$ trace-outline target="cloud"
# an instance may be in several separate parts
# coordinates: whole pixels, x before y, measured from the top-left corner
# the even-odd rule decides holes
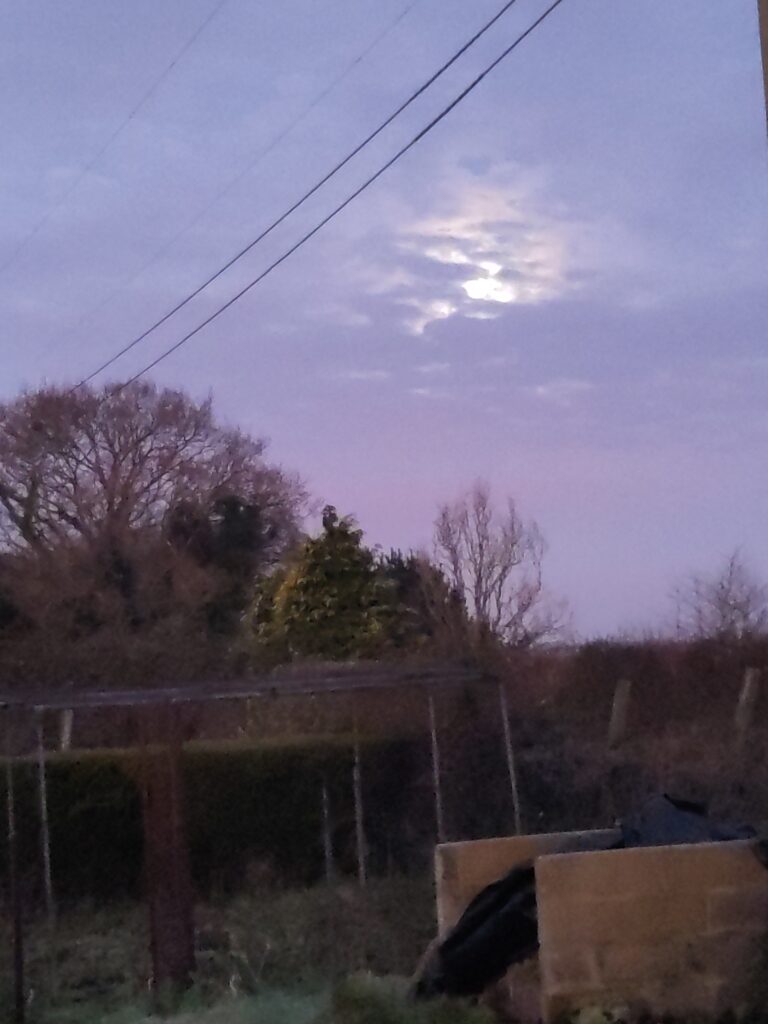
[[[355,382],[369,382],[382,381],[390,379],[392,375],[390,371],[379,369],[366,369],[350,369],[340,370],[332,374],[333,379]]]
[[[370,315],[362,311],[340,303],[329,303],[316,307],[311,315],[317,316],[343,327],[356,328],[362,328],[370,326],[372,322]]]
[[[569,406],[576,397],[594,391],[594,386],[590,381],[576,378],[556,378],[547,382],[525,389],[536,399],[558,405]]]
[[[522,188],[462,178],[444,191],[439,211],[401,229],[395,248],[411,257],[399,291],[406,293],[402,301],[418,309],[418,315],[409,318],[406,325],[414,334],[422,334],[432,322],[456,315],[479,319],[498,318],[504,305],[541,303],[559,298],[577,287],[576,277],[569,274],[569,228],[542,213],[532,193]]]
[[[454,398],[453,394],[449,390],[442,388],[437,388],[429,386],[423,386],[421,387],[413,387],[408,389],[408,393],[413,396],[419,398],[440,400]]]
[[[450,372],[451,368],[451,363],[447,362],[431,362],[414,367],[418,373],[429,375],[442,375]]]
[[[480,361],[480,366],[489,369],[495,369],[504,367],[516,362],[516,354],[506,354],[487,357]]]
[[[486,320],[494,320],[500,318],[503,312],[489,309],[478,309],[476,310],[467,310],[463,311],[463,315],[469,319]]]
[[[387,268],[377,266],[372,271],[366,268],[361,270],[360,276],[369,278],[366,282],[366,291],[373,296],[386,295],[414,287],[418,280],[416,276],[401,266],[395,266]]]
[[[421,335],[431,323],[451,317],[459,311],[459,306],[448,299],[439,298],[423,300],[416,298],[402,300],[402,304],[412,308],[416,311],[405,319],[405,325],[414,334]]]

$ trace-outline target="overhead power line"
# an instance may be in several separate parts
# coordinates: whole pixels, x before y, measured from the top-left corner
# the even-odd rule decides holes
[[[122,390],[159,364],[180,348],[239,300],[320,231],[428,134],[471,93],[474,89],[553,13],[564,0],[555,0],[550,6],[436,116],[392,157],[342,202],[248,284],[204,320],[121,385],[118,390]]]
[[[325,174],[306,192],[244,247],[179,302],[139,335],[128,343],[78,383],[77,387],[85,384],[109,367],[165,323],[263,240],[330,180],[378,136],[419,97],[428,89],[515,4],[518,0],[507,0],[497,13],[488,21],[380,124]]]
[[[194,44],[228,1],[219,0],[214,7],[177,52],[171,61],[149,87],[134,106],[80,171],[70,185],[54,204],[46,211],[0,266],[0,274],[12,265],[19,256],[46,225],[52,217],[66,202],[136,116],[153,96],[161,85],[168,77],[181,59]]]
[[[218,203],[288,137],[301,122],[326,99],[407,16],[423,0],[413,0],[354,58],[276,135],[232,178],[188,221],[170,238],[161,245],[139,269],[80,319],[77,326],[84,324],[108,304],[122,291],[130,287],[185,235],[194,228],[211,209]]]

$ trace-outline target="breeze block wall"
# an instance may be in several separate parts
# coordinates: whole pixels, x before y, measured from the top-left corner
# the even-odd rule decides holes
[[[768,870],[760,863],[751,842],[735,842],[540,856],[535,865],[537,890],[543,1018],[547,1023],[588,1007],[629,1011],[627,1016],[696,1014],[713,1019],[726,1013],[742,1014],[768,1005]]]
[[[513,869],[555,850],[583,850],[606,845],[617,840],[621,834],[616,830],[596,830],[581,832],[571,832],[496,838],[442,844],[437,847],[435,858],[438,927],[441,937],[456,923],[469,903],[482,889]],[[492,1005],[501,1011],[503,1017],[523,1022],[538,1022],[541,1018],[542,995],[536,959],[512,968],[493,994]]]
[[[445,843],[437,846],[435,858],[438,928],[441,936],[455,924],[469,903],[481,890],[513,869],[543,855],[566,849],[573,851],[589,850],[596,845],[604,846],[620,837],[619,830],[591,830],[582,832],[568,832],[493,838],[469,841]]]

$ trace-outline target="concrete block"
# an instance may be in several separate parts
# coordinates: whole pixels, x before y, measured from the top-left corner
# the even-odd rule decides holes
[[[768,884],[756,885],[738,885],[714,889],[709,892],[708,919],[709,930],[713,932],[732,930],[747,931],[765,931],[768,927]],[[767,881],[768,873],[762,869]]]
[[[628,980],[644,980],[655,978],[662,982],[668,979],[673,981],[680,976],[686,957],[686,947],[684,942],[672,943],[661,945],[654,944],[636,945],[624,944],[621,933],[615,933],[613,942],[595,948],[594,955],[596,961],[599,980],[608,979],[611,984]]]
[[[539,857],[563,849],[586,850],[615,841],[619,835],[618,830],[592,830],[583,832],[552,833],[514,837],[491,838],[482,840],[442,844],[437,847],[435,857],[438,925],[441,935],[454,925],[471,900],[484,888],[511,870]]]
[[[539,955],[539,961],[541,977],[546,989],[552,992],[595,989],[600,985],[600,974],[594,950],[588,948],[563,946],[557,951],[547,951]]]
[[[768,873],[745,842],[542,856],[535,862],[545,1021],[590,1006],[632,1005],[638,1013],[664,1014],[719,1013],[746,1005],[754,997],[756,980],[761,976],[759,951],[768,956]],[[594,957],[598,983],[587,984],[583,972],[557,973],[554,966],[578,949],[583,963]]]
[[[699,891],[722,886],[724,877],[736,878],[740,884],[761,886],[765,883],[766,871],[755,856],[750,841],[599,851],[588,855],[579,852],[563,855],[569,857],[569,866],[560,869],[569,873],[569,884],[574,892],[598,893],[607,891],[611,893],[654,894],[681,886]]]

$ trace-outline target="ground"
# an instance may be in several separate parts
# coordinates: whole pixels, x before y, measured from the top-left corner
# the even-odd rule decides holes
[[[175,1018],[176,1024],[273,1024],[337,1024],[357,1024],[357,1020],[397,1024],[402,1020],[428,1021],[420,1015],[399,1016],[403,982],[388,982],[383,989],[370,980],[361,986],[344,981],[351,975],[407,978],[435,931],[433,886],[428,878],[393,878],[372,882],[363,890],[355,882],[300,890],[283,889],[255,890],[197,906],[198,968],[194,984]],[[145,909],[137,902],[97,908],[82,906],[61,912],[53,940],[42,918],[28,923],[26,956],[30,994],[29,1022],[37,1024],[147,1024],[148,935]],[[10,958],[7,932],[0,935],[0,1004],[10,1005]],[[376,1003],[378,1016],[369,1016],[371,998]],[[9,925],[0,918],[0,932]]]

